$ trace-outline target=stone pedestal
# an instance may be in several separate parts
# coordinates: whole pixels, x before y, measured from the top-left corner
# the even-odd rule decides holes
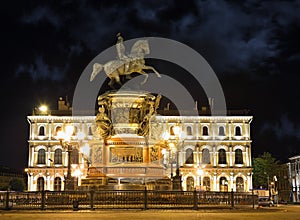
[[[148,135],[150,118],[155,114],[159,104],[160,97],[146,92],[136,91],[122,91],[120,92],[110,91],[98,97],[99,112],[96,117],[96,130],[101,138],[101,140],[92,144],[91,147],[92,152],[91,165],[87,177],[81,180],[82,187],[97,189],[145,189],[145,185],[149,189],[156,189],[167,190],[171,188],[171,183],[170,179],[166,177],[165,169],[163,164],[160,145],[150,141]]]

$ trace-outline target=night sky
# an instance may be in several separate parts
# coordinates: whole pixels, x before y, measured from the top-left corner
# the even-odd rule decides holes
[[[254,118],[251,125],[252,133],[252,151],[254,158],[266,150],[284,163],[289,157],[300,153],[300,120],[299,107],[300,94],[298,90],[300,79],[300,1],[262,1],[258,0],[236,1],[149,1],[75,1],[64,0],[60,1],[10,1],[2,2],[1,9],[1,91],[2,113],[0,165],[21,169],[27,166],[29,125],[25,116],[31,114],[33,108],[45,102],[53,109],[57,108],[57,101],[60,96],[72,98],[75,86],[82,72],[92,59],[105,49],[116,44],[116,33],[121,32],[125,40],[142,37],[160,37],[169,38],[183,43],[193,48],[206,59],[217,75],[224,91],[228,109],[249,109]],[[182,81],[185,86],[189,85],[178,71],[171,71],[158,65],[156,69]],[[197,100],[197,92],[191,87],[191,92]]]

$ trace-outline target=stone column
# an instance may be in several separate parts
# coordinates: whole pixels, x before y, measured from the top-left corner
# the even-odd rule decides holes
[[[35,138],[36,131],[36,127],[37,127],[35,122],[32,122],[32,125],[31,136],[34,141]]]
[[[213,148],[213,166],[217,166],[217,159],[216,156],[217,158],[216,150],[216,146],[211,147]]]
[[[213,187],[213,191],[218,191],[217,186],[217,173],[214,173],[213,180],[213,185],[212,183]]]
[[[229,166],[232,167],[234,162],[233,163],[234,159],[232,158],[234,158],[234,154],[232,150],[232,149],[233,148],[231,144],[229,147]]]
[[[236,187],[235,187],[233,174],[235,173],[231,172],[230,173],[230,189],[227,189],[231,191],[233,188],[233,191],[236,191]]]
[[[46,175],[46,190],[50,190],[50,175],[48,172]]]
[[[47,125],[48,131],[48,140],[51,140],[52,138],[52,130],[53,124],[50,120],[50,122],[48,122],[48,127]]]
[[[34,162],[34,148],[31,144],[29,147],[29,151],[28,166],[31,167],[32,167]]]
[[[249,192],[252,188],[252,178],[250,177],[252,177],[250,173],[247,173],[247,191]]]

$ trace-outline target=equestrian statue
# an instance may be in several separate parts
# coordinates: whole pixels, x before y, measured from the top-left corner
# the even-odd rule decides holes
[[[109,86],[112,87],[114,83],[119,83],[117,84],[122,85],[121,83],[120,76],[125,75],[128,79],[132,73],[138,73],[144,75],[145,77],[141,84],[143,84],[147,81],[148,77],[148,73],[143,70],[152,70],[158,77],[162,76],[151,66],[145,65],[144,56],[150,53],[149,45],[147,40],[139,40],[135,42],[131,49],[130,54],[126,55],[125,52],[125,47],[123,43],[123,37],[118,32],[117,37],[117,41],[116,46],[118,57],[119,59],[110,61],[104,64],[95,63],[93,66],[93,70],[90,77],[91,82],[103,68],[105,72],[110,79]]]

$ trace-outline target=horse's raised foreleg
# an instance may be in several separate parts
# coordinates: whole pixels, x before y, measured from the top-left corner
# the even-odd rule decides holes
[[[109,87],[112,87],[110,88],[115,89],[113,86],[114,80],[115,79],[111,78],[109,84],[108,82]]]
[[[119,75],[115,76],[115,79],[116,83],[119,83],[117,84],[122,85],[122,83],[121,83]]]
[[[151,66],[146,66],[145,64],[142,68],[142,69],[146,70],[144,69],[149,69],[153,71],[157,76],[157,77],[161,77],[161,75],[157,72],[159,71],[154,70],[156,69]]]
[[[148,74],[142,70],[141,70],[137,72],[143,75],[145,75],[145,79],[143,80],[141,84],[145,84],[148,78]]]

